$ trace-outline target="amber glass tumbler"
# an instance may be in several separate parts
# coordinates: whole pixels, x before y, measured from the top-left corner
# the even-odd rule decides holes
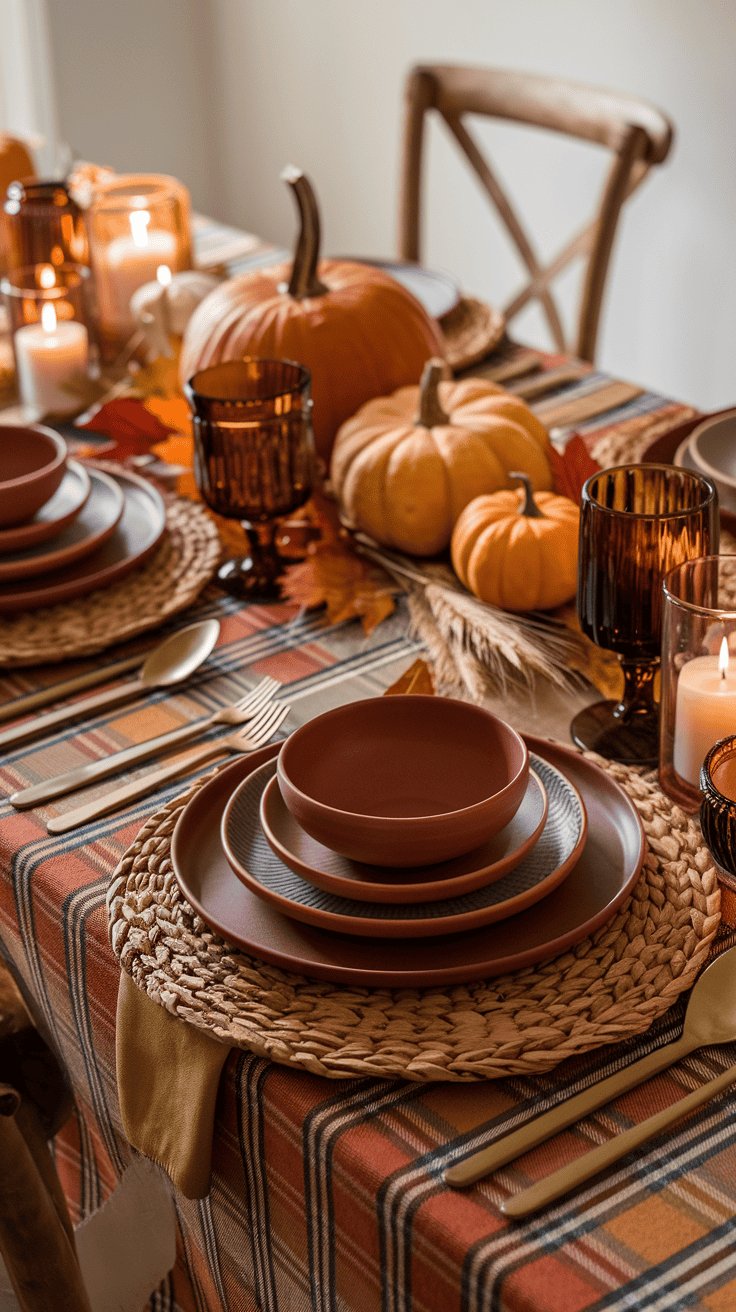
[[[642,464],[616,467],[594,474],[584,486],[581,498],[577,606],[582,632],[598,646],[617,654],[624,673],[624,692],[621,701],[607,700],[588,706],[573,719],[571,730],[575,743],[611,759],[641,765],[657,765],[659,752],[659,713],[654,698],[654,682],[661,656],[663,577],[687,559],[717,553],[719,536],[718,496],[710,480],[675,466]]]
[[[289,360],[248,358],[212,366],[196,373],[184,388],[193,415],[195,480],[204,501],[215,513],[242,522],[251,546],[248,555],[223,564],[217,576],[222,587],[233,595],[251,600],[277,597],[283,565],[276,552],[275,535],[279,520],[307,502],[312,488],[315,458],[312,426],[311,375],[303,365]]]

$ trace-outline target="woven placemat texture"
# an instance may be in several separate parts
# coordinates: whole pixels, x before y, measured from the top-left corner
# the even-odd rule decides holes
[[[0,666],[17,667],[50,663],[91,655],[148,630],[190,606],[211,578],[217,566],[221,551],[220,539],[214,522],[203,505],[183,497],[166,498],[166,528],[161,544],[145,563],[108,587],[64,603],[14,615],[3,615],[0,627]]]
[[[107,898],[110,941],[121,966],[148,995],[171,1013],[228,1043],[280,1063],[331,1078],[370,1076],[426,1081],[474,1081],[548,1070],[570,1056],[644,1032],[693,982],[705,962],[720,919],[720,891],[711,858],[696,823],[634,770],[588,757],[610,773],[634,800],[648,837],[648,853],[635,891],[609,923],[565,954],[523,970],[476,983],[419,989],[370,989],[310,980],[253,958],[227,944],[204,924],[181,894],[170,861],[170,838],[180,813],[195,789],[171,802],[149,819],[112,876]]]

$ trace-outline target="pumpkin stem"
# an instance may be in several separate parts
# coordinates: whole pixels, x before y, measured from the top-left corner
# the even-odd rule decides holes
[[[309,180],[300,169],[290,165],[283,170],[281,177],[291,188],[298,207],[300,225],[295,248],[292,270],[287,293],[298,300],[321,296],[330,290],[317,276],[320,241],[320,219],[316,196]]]
[[[517,471],[510,471],[508,477],[523,482],[525,493],[525,501],[520,507],[518,513],[525,517],[532,518],[544,518],[543,512],[539,508],[534,501],[532,485],[529,476],[525,473]]]
[[[438,389],[445,367],[444,361],[436,357],[428,360],[424,367],[420,383],[419,409],[414,423],[429,428],[437,426],[444,426],[450,424],[450,418],[440,404]]]

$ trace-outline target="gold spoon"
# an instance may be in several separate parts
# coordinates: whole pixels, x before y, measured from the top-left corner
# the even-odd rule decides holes
[[[698,1047],[736,1041],[736,948],[731,948],[716,959],[703,971],[692,989],[685,1016],[683,1032],[679,1039],[660,1048],[560,1104],[494,1143],[446,1169],[443,1178],[447,1184],[458,1187],[469,1185],[537,1146],[581,1118],[672,1065]],[[667,1110],[672,1113],[682,1106],[681,1116],[687,1113],[686,1100]],[[623,1144],[625,1136],[616,1136],[615,1145]]]
[[[44,734],[81,716],[88,716],[133,698],[145,691],[174,684],[188,677],[210,654],[216,643],[220,626],[218,620],[210,619],[192,625],[169,636],[150,652],[137,678],[78,701],[42,716],[34,718],[0,734],[0,747],[4,747]]]

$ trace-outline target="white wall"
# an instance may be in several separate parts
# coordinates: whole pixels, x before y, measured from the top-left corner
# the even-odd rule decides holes
[[[175,173],[190,184],[196,206],[288,245],[294,232],[294,212],[278,173],[290,161],[309,172],[321,198],[325,252],[389,255],[395,251],[402,88],[407,68],[420,60],[442,60],[514,67],[564,76],[646,97],[668,112],[677,126],[677,142],[666,166],[651,175],[625,212],[613,264],[599,347],[602,368],[709,409],[736,403],[736,241],[736,6],[732,0],[458,0],[117,0],[48,0],[62,130],[78,151],[122,169],[153,168]],[[431,139],[428,243],[424,262],[455,272],[467,290],[499,303],[516,282],[516,266],[502,250],[472,181],[438,128]],[[522,212],[543,219],[542,253],[552,253],[566,220],[580,211],[571,193],[579,181],[596,189],[599,152],[551,138],[552,164],[529,146],[523,129],[482,126],[500,151],[504,177],[521,166]]]

